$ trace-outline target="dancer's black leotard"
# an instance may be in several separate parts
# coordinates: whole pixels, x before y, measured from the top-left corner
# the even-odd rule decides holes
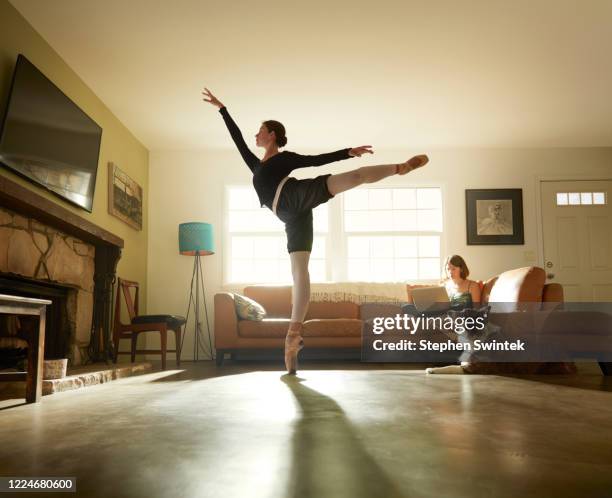
[[[244,161],[253,173],[253,184],[258,195],[261,206],[265,206],[271,209],[276,190],[280,182],[294,170],[299,168],[322,165],[352,157],[349,153],[350,148],[342,149],[334,152],[317,155],[302,155],[288,151],[283,151],[262,162],[251,151],[246,144],[239,128],[229,114],[225,106],[218,110],[222,115],[228,129]]]

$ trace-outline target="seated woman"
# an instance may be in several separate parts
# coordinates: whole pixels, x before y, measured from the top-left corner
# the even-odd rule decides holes
[[[453,310],[459,310],[476,307],[480,304],[481,296],[481,291],[478,282],[468,279],[470,272],[464,259],[458,255],[447,256],[444,267],[446,277],[441,283],[446,289]],[[431,374],[464,374],[469,366],[469,361],[462,361],[460,365],[452,365],[441,367],[426,368],[426,373]],[[462,354],[462,359],[466,359]]]
[[[508,362],[494,362],[486,353],[470,351],[464,351],[458,360],[461,364],[426,368],[426,374],[571,374],[576,373],[576,365],[572,362],[532,362],[528,363]],[[457,254],[447,258],[445,264],[446,279],[441,282],[445,287],[449,296],[452,310],[460,310],[470,308],[478,308],[481,300],[481,291],[477,282],[466,279],[469,275],[469,270],[463,258]],[[499,327],[488,322],[480,335],[481,339],[486,340],[494,338],[499,331]],[[459,340],[469,341],[466,336],[462,335]]]
[[[480,288],[477,282],[467,278],[469,275],[469,270],[463,258],[458,255],[447,256],[444,266],[445,277],[438,284],[445,287],[451,304],[451,309],[456,310],[477,307],[481,298],[481,293]],[[407,314],[416,315],[420,313],[413,302],[402,305],[402,311]],[[407,286],[407,290],[410,295],[411,286]]]

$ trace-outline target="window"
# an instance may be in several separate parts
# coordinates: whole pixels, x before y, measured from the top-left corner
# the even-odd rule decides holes
[[[355,281],[373,281],[434,280],[440,278],[441,268],[440,264],[442,221],[442,201],[440,188],[362,188],[344,192],[344,234],[346,238],[347,279]]]
[[[606,205],[606,192],[556,192],[556,202],[557,206],[580,205]]]
[[[360,188],[349,191],[314,209],[314,243],[310,261],[310,274],[312,282],[333,280],[372,281],[404,281],[437,280],[441,274],[441,251],[443,228],[441,188]],[[225,281],[229,283],[291,283],[290,259],[287,252],[284,225],[267,209],[261,209],[253,187],[228,187],[228,206],[227,255]]]
[[[290,260],[286,248],[286,238],[283,224],[270,210],[261,208],[256,194],[252,187],[228,187],[228,242],[229,254],[225,280],[230,283],[284,283],[291,282]],[[312,281],[326,281],[326,253],[328,225],[327,205],[322,205],[313,211],[313,222],[315,234],[309,269]]]

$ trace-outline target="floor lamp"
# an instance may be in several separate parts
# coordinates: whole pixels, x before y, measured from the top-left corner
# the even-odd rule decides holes
[[[186,318],[187,321],[193,303],[195,317],[194,330],[194,361],[199,360],[200,346],[205,354],[200,313],[200,297],[203,301],[209,344],[209,359],[214,359],[210,331],[204,286],[201,257],[214,254],[213,228],[211,224],[200,222],[179,223],[179,250],[181,255],[195,256],[191,280],[189,302]],[[181,343],[181,351],[186,334],[184,333]]]

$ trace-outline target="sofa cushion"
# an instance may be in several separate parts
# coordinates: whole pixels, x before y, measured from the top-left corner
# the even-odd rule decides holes
[[[362,321],[358,319],[315,319],[304,322],[303,337],[361,337]],[[285,338],[290,323],[290,319],[273,319],[267,318],[257,322],[244,320],[238,322],[238,333],[241,337],[258,338]]]
[[[254,285],[245,287],[244,294],[262,305],[266,310],[268,318],[289,318],[291,315],[292,286],[270,285]],[[307,311],[306,320],[318,318],[320,319],[331,318],[359,318],[359,304],[350,302],[339,302],[311,301]]]
[[[400,304],[390,303],[363,303],[360,307],[360,319],[365,322],[365,321],[370,320],[376,317],[393,317],[398,314],[403,315],[402,307]]]
[[[339,318],[337,319],[317,319],[307,320],[304,324],[303,337],[360,337],[361,335],[362,321],[358,319],[347,319]]]
[[[236,312],[238,317],[243,320],[260,321],[266,317],[266,310],[262,305],[250,298],[238,294],[234,294],[234,301]]]
[[[327,319],[346,318],[359,319],[360,315],[360,304],[349,302],[321,302],[311,301],[308,308],[305,320],[318,319]]]
[[[244,295],[252,299],[263,306],[266,310],[268,318],[289,318],[291,314],[291,286],[285,285],[252,285],[244,288]]]
[[[283,338],[286,336],[290,321],[289,319],[277,318],[266,318],[260,321],[240,320],[238,323],[238,335],[242,337],[257,338]]]

